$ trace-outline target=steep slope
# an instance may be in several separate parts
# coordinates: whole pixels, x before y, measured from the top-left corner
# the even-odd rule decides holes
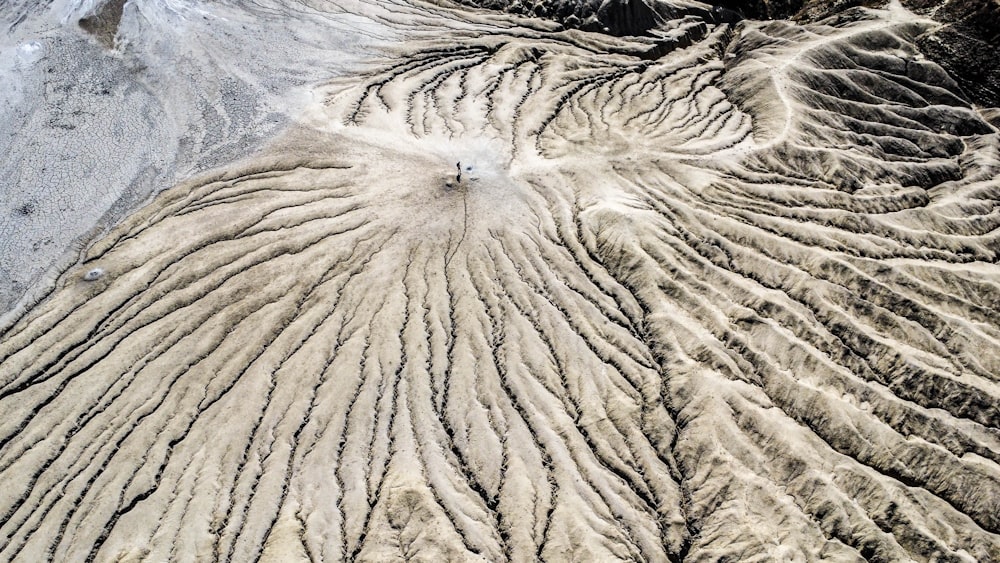
[[[814,23],[721,20],[657,6],[657,24],[638,36],[597,33],[511,13],[473,10],[450,4],[345,2],[335,10],[362,15],[406,39],[380,51],[363,75],[345,74],[317,85],[297,124],[259,153],[173,186],[91,246],[51,293],[0,337],[0,560],[309,560],[994,561],[1000,549],[1000,138],[951,75],[923,57],[919,40],[939,25],[900,7],[851,10]],[[319,1],[302,9],[335,11]]]

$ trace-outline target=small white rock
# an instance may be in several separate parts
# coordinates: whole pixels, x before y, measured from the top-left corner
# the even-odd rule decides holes
[[[83,278],[86,281],[94,281],[102,277],[105,272],[102,268],[93,268],[86,273]]]

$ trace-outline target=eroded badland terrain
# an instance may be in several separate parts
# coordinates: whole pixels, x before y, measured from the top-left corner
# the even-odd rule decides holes
[[[0,493],[0,561],[1000,561],[1000,147],[1000,5],[995,1],[702,2],[663,0],[91,0],[6,0],[0,3]]]

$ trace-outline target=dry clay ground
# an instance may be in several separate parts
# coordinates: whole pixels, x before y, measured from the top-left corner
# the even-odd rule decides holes
[[[311,13],[359,15],[406,38],[373,51],[364,69],[316,84],[296,120],[262,151],[171,187],[90,246],[48,297],[0,332],[0,561],[398,561],[1000,561],[1000,138],[949,76],[918,52],[914,39],[935,25],[898,7],[853,10],[809,26],[785,21],[718,23],[686,4],[643,36],[625,37],[561,27],[550,21],[441,4],[315,0],[288,5]]]

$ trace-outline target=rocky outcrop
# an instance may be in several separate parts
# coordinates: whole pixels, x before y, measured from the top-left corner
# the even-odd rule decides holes
[[[113,47],[116,34],[122,18],[126,0],[107,0],[98,4],[93,14],[84,17],[79,20],[80,27],[93,35],[106,47]]]

